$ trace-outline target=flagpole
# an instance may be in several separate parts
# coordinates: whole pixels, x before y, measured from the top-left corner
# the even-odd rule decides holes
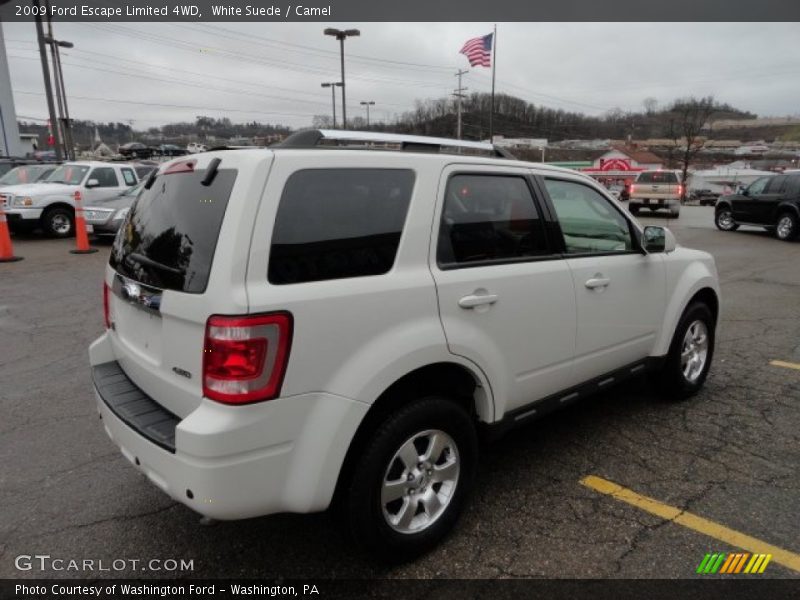
[[[497,33],[497,28],[495,23],[493,34],[493,39],[492,50],[493,54],[492,61],[492,81],[491,102],[489,120],[489,142],[493,143],[493,117],[495,102],[495,83],[496,61]]]

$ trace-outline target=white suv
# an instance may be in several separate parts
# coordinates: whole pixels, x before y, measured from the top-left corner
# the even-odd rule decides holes
[[[678,247],[666,228],[640,226],[592,179],[569,170],[512,160],[485,144],[406,136],[310,130],[293,135],[277,148],[217,151],[165,163],[148,181],[117,235],[105,276],[105,333],[89,348],[98,406],[106,431],[130,461],[164,492],[202,514],[216,519],[238,519],[281,512],[312,512],[338,505],[357,540],[386,558],[402,560],[430,548],[453,526],[474,482],[479,436],[501,432],[638,373],[652,370],[669,396],[683,399],[703,386],[712,358],[720,295],[715,264],[709,253]]]

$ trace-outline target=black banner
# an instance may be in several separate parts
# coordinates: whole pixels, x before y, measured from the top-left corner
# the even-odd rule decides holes
[[[718,599],[734,600],[797,597],[800,592],[800,583],[796,580],[713,578],[705,579],[677,580],[644,579],[640,580],[533,580],[529,579],[471,580],[432,579],[428,580],[280,580],[169,580],[165,579],[143,580],[3,580],[0,584],[0,599],[43,598],[94,598],[113,599],[136,598],[193,598],[202,599],[239,597],[329,599],[335,598],[360,599],[379,599],[494,600],[540,598],[551,600],[573,600],[587,598],[594,600],[677,600],[685,598],[693,600]]]
[[[640,22],[745,22],[800,21],[800,3],[796,0],[761,0],[757,2],[733,2],[729,0],[671,0],[667,2],[643,2],[639,0],[538,0],[534,2],[515,0],[407,0],[392,2],[369,0],[276,0],[245,2],[237,0],[53,0],[36,2],[29,0],[0,0],[0,21],[29,21],[40,11],[60,21],[90,21],[101,22],[148,21],[290,22],[509,22],[516,21],[539,22],[557,21]]]

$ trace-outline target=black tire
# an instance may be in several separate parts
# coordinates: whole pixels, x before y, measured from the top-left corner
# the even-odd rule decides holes
[[[740,225],[734,222],[731,208],[726,205],[718,207],[715,211],[715,226],[722,231],[736,231]]]
[[[715,320],[711,311],[706,304],[696,301],[689,305],[684,312],[676,328],[667,357],[656,377],[659,391],[664,398],[670,400],[683,400],[697,393],[703,385],[707,377],[713,358],[715,342]],[[689,328],[694,326],[698,321],[704,325],[707,342],[706,348],[707,352],[702,368],[699,372],[690,377],[685,374],[681,358]]]
[[[41,226],[45,234],[51,237],[62,238],[71,237],[74,233],[75,228],[73,211],[63,207],[56,207],[45,210],[41,218]]]
[[[785,241],[791,241],[797,237],[800,226],[797,215],[788,211],[780,214],[778,217],[775,228],[775,234],[778,239]]]
[[[372,436],[360,449],[342,499],[344,516],[354,539],[372,555],[385,562],[396,563],[409,560],[430,550],[448,534],[455,524],[467,501],[474,483],[478,454],[477,434],[473,419],[463,408],[453,401],[440,396],[428,396],[414,400],[385,417]],[[412,475],[405,469],[404,464],[396,455],[414,436],[434,430],[446,433],[455,447],[455,453],[450,446],[440,454],[451,462],[454,456],[459,468],[457,478],[452,488],[444,488],[448,484],[420,479],[433,472],[435,465],[404,485],[403,496],[386,504],[387,510],[396,510],[398,516],[404,506],[418,506],[413,513],[425,519],[431,518],[426,503],[420,500],[435,494],[437,498],[451,489],[451,494],[443,509],[432,522],[417,531],[398,532],[389,522],[391,515],[386,516],[381,496],[384,478],[401,481]],[[422,435],[413,446],[418,451],[426,451],[425,439]],[[414,496],[416,489],[425,493]],[[419,487],[409,491],[414,485]]]
[[[638,214],[639,210],[639,205],[633,204],[629,204],[629,210],[631,214],[636,215]]]

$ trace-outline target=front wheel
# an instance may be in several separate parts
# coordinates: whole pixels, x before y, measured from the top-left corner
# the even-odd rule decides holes
[[[41,218],[41,225],[46,235],[59,238],[66,238],[74,234],[74,215],[72,211],[66,208],[60,207],[47,209]]]
[[[692,396],[703,386],[712,362],[715,344],[715,320],[711,311],[707,305],[701,302],[694,302],[686,309],[677,326],[665,361],[658,375],[659,390],[670,400],[680,400]]]
[[[715,224],[717,228],[723,231],[735,231],[740,226],[734,221],[731,209],[727,207],[722,207],[715,212]]]
[[[429,550],[445,537],[457,521],[472,488],[476,470],[478,450],[476,429],[472,417],[460,406],[449,399],[438,396],[429,396],[412,401],[387,417],[361,451],[345,493],[345,510],[350,529],[356,540],[371,553],[391,563],[408,560]]]
[[[789,241],[795,238],[798,233],[798,218],[793,214],[787,211],[779,216],[775,230],[776,236],[783,241]]]

